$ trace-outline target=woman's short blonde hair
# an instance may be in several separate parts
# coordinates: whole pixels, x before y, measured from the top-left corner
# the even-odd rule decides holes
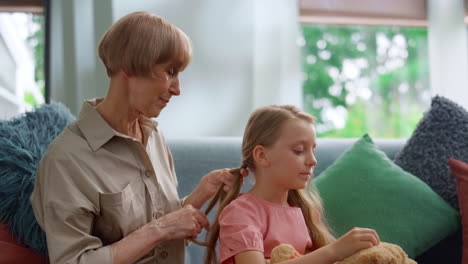
[[[98,56],[102,60],[107,71],[108,76],[110,77],[120,70],[124,70],[128,74],[145,77],[151,76],[153,67],[158,64],[173,63],[172,67],[176,68],[177,71],[182,71],[189,64],[192,54],[192,49],[190,40],[184,32],[164,19],[147,12],[135,12],[125,16],[119,20],[108,29],[100,41],[98,48]]]

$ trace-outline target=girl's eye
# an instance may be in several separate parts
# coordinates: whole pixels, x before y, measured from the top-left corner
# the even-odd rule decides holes
[[[304,153],[304,150],[293,150],[294,153],[299,155],[300,154]]]

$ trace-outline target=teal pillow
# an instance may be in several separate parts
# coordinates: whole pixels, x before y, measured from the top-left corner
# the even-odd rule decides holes
[[[68,108],[60,103],[43,104],[41,107],[25,113],[10,120],[0,120],[0,222],[5,224],[21,244],[42,255],[47,255],[46,235],[37,222],[29,199],[34,187],[37,166],[52,140],[61,133],[64,128],[75,119]],[[0,264],[2,258],[0,252]]]
[[[421,254],[458,229],[460,225],[460,217],[457,211],[448,204],[425,183],[416,177],[397,166],[382,151],[378,150],[369,136],[365,135],[343,154],[313,181],[322,198],[326,217],[332,229],[338,237],[344,234],[354,227],[363,227],[375,229],[382,241],[393,243],[401,246],[411,258]]]

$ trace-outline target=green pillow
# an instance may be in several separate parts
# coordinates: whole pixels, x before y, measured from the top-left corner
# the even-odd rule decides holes
[[[418,256],[458,229],[460,224],[460,215],[424,182],[394,164],[382,151],[378,150],[369,136],[365,135],[342,155],[313,181],[322,198],[325,211],[325,216],[335,234],[339,237],[355,227],[363,227],[375,229],[382,241],[393,243],[401,246],[411,258]]]

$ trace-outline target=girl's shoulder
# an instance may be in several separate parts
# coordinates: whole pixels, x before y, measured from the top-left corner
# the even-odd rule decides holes
[[[239,217],[246,218],[255,218],[260,217],[266,213],[265,209],[263,204],[256,201],[254,196],[249,193],[241,193],[237,198],[224,208],[219,217],[221,221],[224,218],[235,218]]]

